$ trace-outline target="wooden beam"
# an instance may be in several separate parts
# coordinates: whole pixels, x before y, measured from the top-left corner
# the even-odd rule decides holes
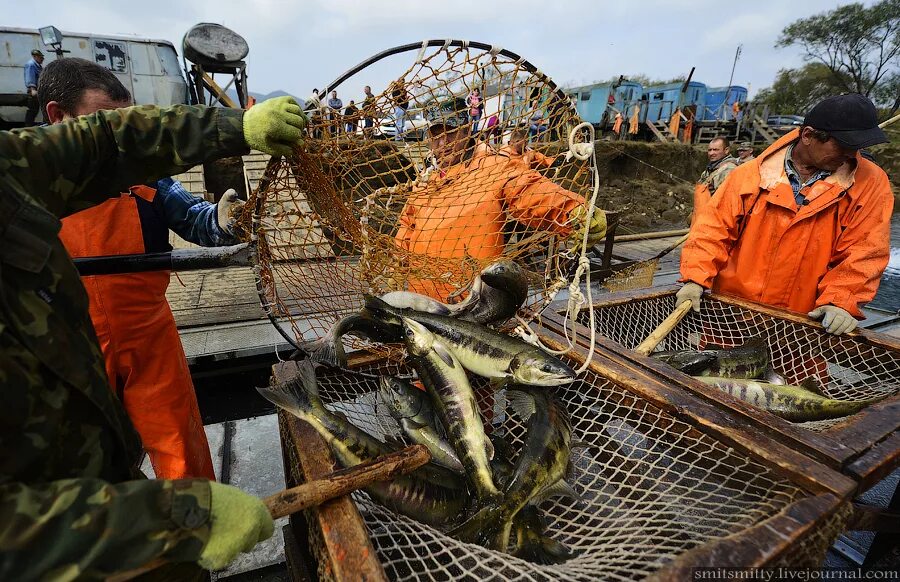
[[[214,80],[210,75],[203,71],[202,76],[202,80],[205,87],[208,90],[216,97],[218,101],[227,107],[236,109],[240,108],[227,94]]]
[[[669,141],[659,130],[652,122],[646,120],[646,124],[657,139],[661,142],[666,143]]]

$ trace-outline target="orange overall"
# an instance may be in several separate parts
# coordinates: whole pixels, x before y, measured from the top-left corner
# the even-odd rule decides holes
[[[449,269],[469,259],[477,261],[481,267],[504,252],[504,227],[509,218],[532,230],[551,232],[567,238],[572,232],[568,213],[584,203],[584,198],[557,185],[533,170],[524,169],[521,164],[511,164],[505,155],[485,155],[456,165],[443,172],[434,171],[426,184],[414,187],[399,218],[399,227],[395,239],[400,249],[421,262],[444,265]],[[409,289],[445,301],[455,287],[438,281],[420,279],[413,276],[408,279]]]
[[[90,314],[103,353],[111,387],[117,393],[142,440],[158,478],[171,479],[192,477],[214,479],[211,457],[187,363],[173,316],[165,296],[170,276],[168,271],[82,277],[89,299]],[[158,224],[145,223],[138,204],[150,209],[156,190],[146,186],[134,186],[129,193],[63,219],[60,238],[72,257],[136,254],[160,250],[146,248],[145,240],[149,229],[168,231],[161,220]],[[162,233],[154,232],[158,241]]]

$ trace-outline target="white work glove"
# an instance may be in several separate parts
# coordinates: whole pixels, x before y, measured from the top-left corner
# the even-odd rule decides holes
[[[676,294],[676,305],[680,305],[686,301],[691,301],[693,311],[698,312],[700,311],[700,307],[701,299],[704,289],[701,285],[693,282],[687,282]]]
[[[220,229],[230,235],[234,236],[233,227],[235,220],[235,216],[246,202],[239,200],[235,189],[228,189],[223,195],[220,200],[216,205],[217,215],[217,221]]]
[[[858,321],[850,313],[843,309],[832,305],[826,305],[817,308],[807,314],[809,317],[815,319],[822,319],[822,325],[826,332],[835,335],[840,335],[850,332],[856,328]]]

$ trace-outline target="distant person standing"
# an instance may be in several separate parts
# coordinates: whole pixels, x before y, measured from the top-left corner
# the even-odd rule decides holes
[[[375,101],[375,97],[372,92],[371,87],[367,85],[364,89],[365,96],[362,105],[362,111],[364,123],[363,133],[365,137],[371,137],[373,133],[374,129]]]
[[[348,106],[344,110],[344,122],[346,125],[346,130],[348,134],[354,134],[356,131],[358,123],[358,116],[359,110],[356,106],[354,100],[351,100]]]
[[[469,114],[472,127],[472,135],[477,134],[478,130],[478,124],[481,118],[483,112],[484,106],[482,97],[478,88],[474,88],[467,98],[466,103],[469,108]]]
[[[333,90],[330,97],[327,102],[329,119],[333,122],[331,125],[331,130],[332,134],[340,133],[341,129],[341,110],[343,107],[343,101],[337,96],[337,92]]]
[[[752,145],[750,142],[741,142],[737,148],[738,160],[738,165],[754,160],[755,158]]]
[[[25,126],[34,126],[37,114],[40,109],[37,94],[37,89],[40,75],[42,71],[42,65],[44,58],[42,51],[36,49],[31,51],[32,58],[26,64],[24,68],[24,78],[27,97],[27,110],[25,118]]]
[[[730,154],[730,144],[727,138],[717,137],[710,141],[707,150],[707,154],[709,162],[706,168],[700,177],[695,187],[693,216],[696,217],[701,209],[706,205],[731,172],[738,166],[739,161]]]
[[[402,82],[395,81],[391,92],[391,96],[394,107],[394,119],[396,132],[395,139],[399,141],[403,141],[403,136],[405,128],[405,119],[406,113],[409,107],[409,96]]]

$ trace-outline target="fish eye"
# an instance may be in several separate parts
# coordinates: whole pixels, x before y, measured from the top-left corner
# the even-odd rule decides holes
[[[554,370],[554,366],[553,368],[552,364],[547,363],[541,366],[541,370],[548,373],[552,373]]]

